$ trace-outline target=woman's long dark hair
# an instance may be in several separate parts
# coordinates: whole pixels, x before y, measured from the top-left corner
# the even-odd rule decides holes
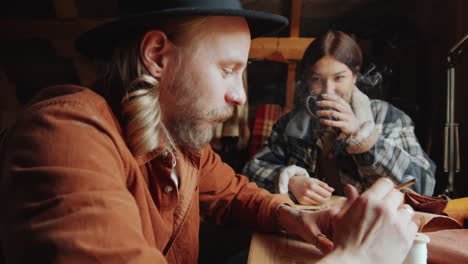
[[[329,31],[318,38],[311,43],[306,50],[299,66],[299,78],[304,80],[310,69],[317,61],[326,56],[330,56],[341,62],[349,67],[353,74],[358,74],[362,63],[362,53],[358,44],[348,35],[340,31]]]

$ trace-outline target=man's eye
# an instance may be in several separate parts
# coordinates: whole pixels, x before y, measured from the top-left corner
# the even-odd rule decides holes
[[[321,79],[318,77],[313,77],[309,80],[314,81],[318,81]]]
[[[336,76],[336,80],[341,80],[345,78],[346,76],[339,75],[341,76]]]

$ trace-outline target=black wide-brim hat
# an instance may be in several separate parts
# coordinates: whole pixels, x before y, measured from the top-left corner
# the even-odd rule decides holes
[[[102,24],[80,35],[76,41],[75,45],[79,52],[88,57],[105,57],[116,43],[123,37],[136,31],[140,30],[143,25],[147,26],[163,19],[169,19],[175,16],[234,16],[245,17],[249,26],[252,38],[263,36],[267,34],[276,32],[288,25],[288,19],[279,15],[258,11],[243,9],[239,0],[119,0],[119,7],[120,18],[108,23]]]

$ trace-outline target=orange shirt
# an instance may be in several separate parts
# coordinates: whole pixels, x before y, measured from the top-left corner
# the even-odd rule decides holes
[[[177,158],[179,186],[175,186],[170,177],[173,162],[170,155],[165,155],[157,150],[143,158],[135,158],[125,143],[119,122],[104,98],[86,88],[75,86],[56,86],[45,89],[21,115],[8,133],[5,164],[0,186],[2,212],[0,222],[2,246],[7,263],[196,263],[198,255],[198,238],[200,214],[213,219],[219,224],[233,221],[263,231],[274,231],[273,214],[282,202],[292,204],[288,197],[281,195],[273,195],[249,182],[246,177],[237,174],[214,153],[209,145],[197,154],[185,153]]]

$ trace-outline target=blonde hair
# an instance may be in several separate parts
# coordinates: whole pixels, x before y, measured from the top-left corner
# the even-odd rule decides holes
[[[181,43],[190,43],[195,39],[197,30],[201,32],[201,29],[209,17],[181,17],[183,18],[171,19],[171,23],[160,22],[155,26],[148,26],[147,30],[143,30],[132,39],[127,39],[117,45],[111,57],[108,61],[101,64],[101,77],[98,82],[103,85],[105,90],[116,93],[115,89],[118,89],[117,94],[121,94],[121,110],[124,123],[125,137],[127,144],[135,156],[142,156],[155,150],[159,147],[162,147],[174,154],[176,147],[173,139],[162,121],[162,114],[159,101],[160,85],[159,81],[149,74],[141,60],[140,51],[140,42],[143,35],[150,29],[158,29],[162,30],[178,49],[183,49]],[[181,60],[179,55],[179,64],[180,66]]]

